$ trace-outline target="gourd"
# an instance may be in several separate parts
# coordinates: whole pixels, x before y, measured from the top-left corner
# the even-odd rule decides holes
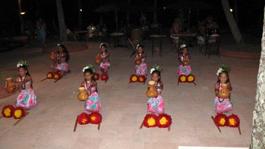
[[[147,97],[153,98],[151,97],[157,97],[158,95],[157,89],[156,89],[155,85],[155,81],[152,81],[152,80],[148,82],[148,88],[146,93]]]
[[[134,74],[132,76],[131,74],[130,81],[131,82],[136,82],[138,80],[138,76]]]
[[[6,118],[8,118],[12,117],[15,109],[16,108],[12,105],[7,105],[3,107],[2,110],[2,116]]]
[[[84,125],[89,123],[89,115],[88,114],[83,112],[82,114],[81,112],[80,116],[79,114],[77,120],[80,125]]]
[[[99,64],[101,62],[101,58],[100,54],[97,54],[96,57],[96,64]]]
[[[54,79],[57,80],[58,80],[63,76],[58,72],[56,72],[52,75],[54,75]]]
[[[25,112],[24,108],[20,107],[16,107],[13,114],[14,119],[20,119],[26,115],[26,110]]]
[[[47,79],[52,79],[54,76],[52,72],[49,72],[47,75]]]
[[[84,87],[79,87],[78,99],[82,101],[83,101],[87,99],[88,99],[89,94],[88,93],[85,89]]]
[[[101,75],[101,80],[103,81],[107,81],[108,79],[108,75],[104,73],[104,74]]]
[[[138,79],[139,82],[144,83],[146,79],[146,77],[142,75],[143,76],[139,76]]]
[[[194,82],[195,80],[195,76],[194,75],[191,75],[187,76],[187,81],[190,82]]]
[[[16,86],[15,83],[12,78],[8,77],[10,78],[6,78],[5,87],[8,93],[12,93],[16,90]]]
[[[227,85],[226,84],[222,84],[221,87],[222,87],[220,91],[219,92],[219,97],[224,98],[228,98],[230,94],[230,92]]]

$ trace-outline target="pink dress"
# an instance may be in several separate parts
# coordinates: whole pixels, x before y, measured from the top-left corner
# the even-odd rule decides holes
[[[110,68],[109,53],[107,52],[101,52],[101,54],[100,55],[102,60],[100,64],[100,70],[104,73],[108,73],[109,68]]]
[[[90,94],[85,104],[85,109],[88,111],[92,111],[99,112],[101,108],[101,106],[99,96],[97,90],[97,86],[95,82],[88,81],[85,81],[82,83],[82,87],[83,85],[89,94],[90,92]]]
[[[17,98],[17,101],[16,106],[21,107],[28,109],[36,105],[37,103],[36,96],[32,87],[32,81],[30,81],[32,80],[28,81],[22,84],[20,93],[19,94]],[[21,78],[20,77],[19,82],[21,82],[26,78]]]
[[[192,70],[190,65],[186,65],[180,64],[177,71],[178,76],[183,75],[185,75],[186,76],[191,74]]]
[[[214,100],[215,110],[216,113],[223,113],[232,111],[233,107],[232,106],[231,100],[228,98],[221,98],[216,96]],[[219,91],[222,90],[222,85],[221,87],[220,83],[217,83],[215,87],[215,90]]]
[[[139,54],[136,56],[139,56],[141,60],[141,62],[138,66],[136,63],[135,68],[135,74],[138,76],[147,76],[147,65],[145,61],[145,56],[143,54]]]
[[[56,70],[63,72],[69,72],[69,64],[65,62],[63,62],[61,63],[56,65]]]
[[[135,65],[135,74],[139,76],[143,75],[141,76],[147,76],[147,64],[143,62],[139,65]]]
[[[164,111],[164,100],[162,96],[161,95],[162,90],[163,88],[163,84],[160,82],[158,82],[156,86],[156,88],[158,92],[159,95],[157,97],[149,98],[147,102],[147,112],[150,113],[158,115],[164,113],[165,109]]]

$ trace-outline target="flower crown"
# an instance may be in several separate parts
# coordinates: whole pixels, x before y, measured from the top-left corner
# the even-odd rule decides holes
[[[185,48],[187,48],[187,45],[186,44],[182,44],[181,46],[180,44],[180,49]]]
[[[155,71],[157,71],[161,72],[162,70],[160,66],[158,65],[154,65],[150,70],[150,74],[151,74]]]
[[[216,75],[218,76],[221,74],[219,73],[225,72],[229,73],[230,72],[230,68],[229,67],[225,65],[221,65],[218,69]]]
[[[104,44],[106,47],[106,43],[102,42],[101,44],[100,42],[99,48],[103,48],[102,47]]]
[[[26,60],[20,60],[17,64],[17,68],[22,67],[28,67],[29,64],[28,63]]]
[[[86,70],[91,69],[94,74],[95,70],[95,69],[93,65],[91,64],[88,65],[84,67],[83,66],[82,72],[85,72]]]
[[[142,48],[142,45],[138,43],[136,46],[136,49],[140,48],[141,46]]]

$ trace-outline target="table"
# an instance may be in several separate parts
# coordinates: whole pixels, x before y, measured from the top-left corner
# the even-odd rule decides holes
[[[168,37],[166,35],[158,34],[152,34],[148,37],[150,37],[152,41],[152,55],[153,57],[154,49],[154,43],[156,39],[159,40],[159,46],[160,50],[159,51],[159,55],[162,56],[162,38]]]
[[[113,40],[114,42],[114,47],[116,47],[120,46],[119,42],[120,43],[121,36],[122,38],[125,34],[121,32],[114,32],[109,35],[115,40]]]

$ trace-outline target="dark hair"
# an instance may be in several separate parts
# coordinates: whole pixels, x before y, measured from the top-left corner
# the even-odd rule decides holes
[[[104,47],[107,48],[107,44],[103,43],[100,45],[100,48]]]
[[[21,68],[23,68],[26,72],[27,70],[26,75],[27,76],[31,76],[28,70],[28,67],[24,65],[19,67],[18,66],[18,70]]]
[[[107,44],[103,43],[100,47],[100,48],[104,47],[106,52],[108,52],[108,51],[107,47],[108,49]]]
[[[151,73],[151,75],[156,74],[160,77],[159,78],[158,82],[161,82],[161,71],[155,70]]]
[[[220,79],[219,78],[221,75],[222,74],[226,74],[227,78],[227,81],[224,83],[231,83],[229,77],[229,73],[226,71],[222,71],[220,74],[219,72],[217,83],[220,83]]]
[[[137,49],[139,48],[143,48],[145,47],[141,44],[137,44],[137,47],[136,45]]]
[[[83,73],[86,74],[84,73],[88,73],[92,74],[92,80],[95,81],[94,75],[94,71],[90,68],[86,69],[85,69]]]
[[[61,44],[57,47],[63,48],[62,49],[63,51],[61,52],[65,53],[66,62],[68,62],[70,58],[69,52],[65,46]]]

